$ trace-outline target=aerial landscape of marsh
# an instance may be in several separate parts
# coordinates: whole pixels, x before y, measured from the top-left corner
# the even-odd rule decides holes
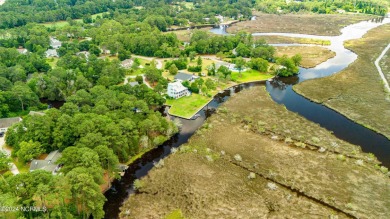
[[[0,218],[20,218],[259,218],[388,218],[390,210],[390,4],[387,0],[305,0],[301,1],[269,0],[159,0],[35,1],[4,0],[0,4]]]

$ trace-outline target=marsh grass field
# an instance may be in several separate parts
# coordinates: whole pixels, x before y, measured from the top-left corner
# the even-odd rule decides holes
[[[285,46],[281,47],[275,47],[276,49],[276,56],[279,56],[286,55],[289,57],[299,54],[302,56],[302,60],[300,66],[306,68],[311,68],[316,66],[321,63],[326,61],[336,55],[335,52],[332,51],[326,48],[318,46],[291,46],[283,47]]]
[[[361,152],[360,148],[336,138],[328,131],[273,102],[263,86],[242,91],[232,97],[218,109],[190,139],[188,143],[182,146],[174,153],[165,159],[162,165],[151,170],[147,176],[141,179],[137,193],[130,196],[121,209],[120,218],[161,218],[180,211],[184,218],[282,218],[288,215],[292,218],[386,218],[390,208],[390,201],[388,197],[390,190],[390,178],[375,167],[378,162],[375,157]]]
[[[299,38],[282,36],[278,36],[274,35],[276,36],[254,36],[254,39],[258,39],[260,38],[264,39],[267,43],[272,44],[291,44],[296,43],[303,44],[307,44],[322,45],[322,46],[326,45],[330,45],[330,41],[328,40],[315,39],[307,38]]]
[[[240,22],[233,25],[226,30],[230,33],[236,33],[239,31],[244,31],[252,33],[259,32],[268,32],[291,33],[300,33],[325,36],[335,36],[341,34],[340,29],[348,25],[361,21],[376,18],[376,16],[358,14],[354,15],[345,15],[339,14],[329,15],[307,14],[289,14],[283,15],[267,14],[255,12],[256,20]]]
[[[352,120],[378,132],[390,139],[390,100],[388,95],[385,90],[378,72],[374,64],[374,62],[389,42],[390,36],[390,24],[385,24],[368,32],[362,39],[347,41],[345,45],[349,49],[358,54],[358,59],[344,70],[331,76],[324,78],[306,81],[294,86],[294,90],[300,94],[316,102],[321,103],[343,114]],[[385,74],[389,76],[388,55],[382,62],[382,66]]]

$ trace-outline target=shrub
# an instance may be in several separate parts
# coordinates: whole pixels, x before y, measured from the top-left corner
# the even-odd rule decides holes
[[[248,176],[248,179],[255,179],[256,178],[256,174],[252,172],[250,172]]]
[[[275,190],[279,187],[274,183],[271,182],[267,183],[267,185],[268,189],[273,190]]]
[[[191,72],[201,72],[202,68],[202,67],[198,65],[199,66],[188,66],[188,71]]]
[[[133,188],[136,190],[138,190],[142,188],[143,186],[144,188],[144,184],[143,181],[142,181],[138,179],[136,179],[133,184]]]
[[[236,154],[235,156],[234,154],[234,159],[237,161],[241,162],[242,161],[242,157],[238,154]]]

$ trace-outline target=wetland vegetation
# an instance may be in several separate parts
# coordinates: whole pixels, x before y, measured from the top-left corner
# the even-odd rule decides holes
[[[379,163],[372,155],[360,152],[360,148],[338,139],[328,131],[273,102],[264,89],[260,87],[242,91],[229,99],[196,133],[188,142],[163,161],[163,165],[153,169],[148,175],[140,180],[142,186],[137,188],[137,193],[130,196],[121,209],[120,218],[161,218],[179,209],[185,218],[207,218],[211,215],[229,218],[244,217],[281,217],[288,214],[294,217],[335,217],[342,218],[372,216],[376,218],[386,218],[386,214],[389,210],[389,200],[386,193],[390,191],[389,178],[375,166]]]
[[[349,49],[358,54],[357,60],[344,70],[334,75],[324,78],[304,82],[294,86],[294,90],[300,94],[310,99],[336,110],[351,119],[390,138],[390,126],[385,121],[390,121],[390,113],[389,109],[390,105],[388,94],[385,91],[378,72],[374,64],[374,62],[382,51],[388,44],[388,40],[390,36],[390,25],[386,24],[368,32],[362,39],[348,41],[345,45]]]

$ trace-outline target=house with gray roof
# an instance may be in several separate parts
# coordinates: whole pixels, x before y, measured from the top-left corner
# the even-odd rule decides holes
[[[59,56],[56,49],[48,49],[45,54],[47,58],[54,57],[59,57]]]
[[[15,117],[11,118],[4,118],[0,119],[0,132],[6,132],[9,127],[16,123],[20,122],[22,119],[19,117]]]
[[[187,81],[191,82],[197,79],[198,78],[200,77],[194,75],[181,72],[179,72],[179,73],[175,75],[174,79],[177,81],[178,81],[182,82]]]
[[[30,166],[30,172],[34,171],[39,169],[51,172],[52,174],[56,175],[60,168],[60,164],[56,164],[57,160],[62,156],[60,152],[57,149],[56,151],[52,151],[44,160],[37,160],[35,159],[31,161]]]
[[[137,85],[139,85],[139,83],[137,82],[129,82],[129,84],[132,88],[133,87]]]
[[[62,44],[61,41],[60,41],[53,37],[50,37],[50,45],[53,49],[57,49],[61,47]]]

